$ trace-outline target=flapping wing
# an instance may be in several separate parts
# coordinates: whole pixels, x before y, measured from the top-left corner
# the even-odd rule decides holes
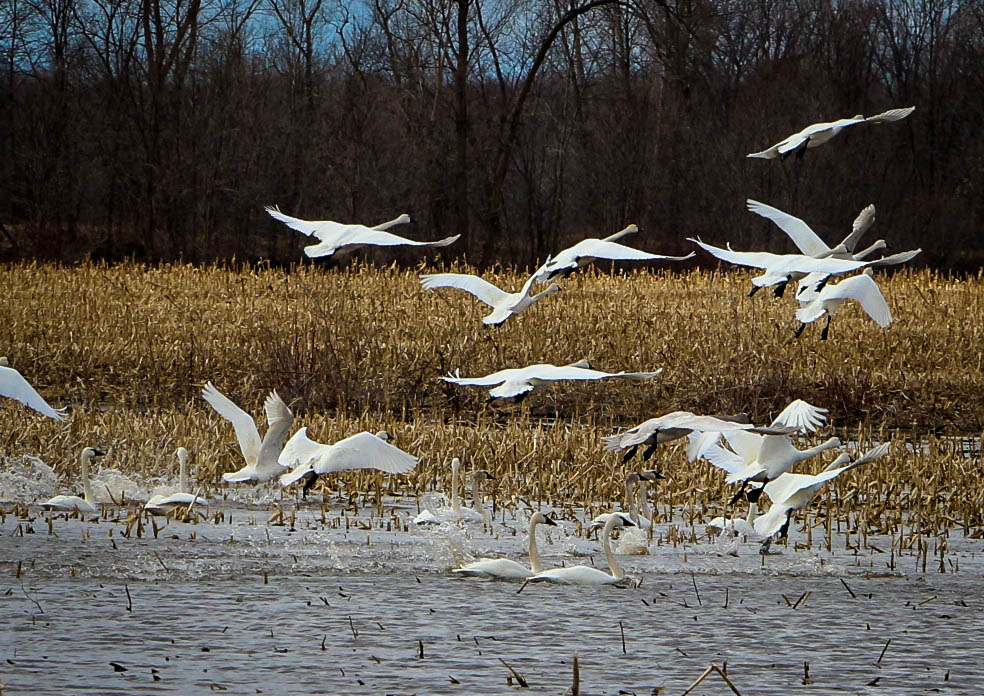
[[[410,471],[416,466],[418,459],[368,432],[362,432],[331,445],[320,444],[309,439],[306,434],[307,428],[302,428],[287,442],[279,460],[282,465],[311,466],[316,473],[323,474],[355,469],[374,469],[393,474],[404,474]]]
[[[469,292],[486,304],[495,307],[507,301],[508,294],[482,278],[468,274],[445,273],[441,274],[421,275],[421,283],[423,288],[428,290],[443,287],[449,287]]]
[[[346,244],[385,246],[400,246],[398,245],[441,247],[448,246],[460,238],[460,234],[435,241],[416,241],[382,230],[359,226],[357,230],[346,240]],[[355,228],[351,225],[350,230]]]
[[[876,214],[875,207],[872,203],[864,208],[855,219],[852,225],[852,232],[840,243],[847,248],[848,253],[853,253],[860,239],[867,230],[874,223]]]
[[[687,238],[715,257],[734,264],[764,269],[782,262],[782,256],[766,252],[741,252],[722,248],[707,244],[695,238]]]
[[[42,414],[59,421],[64,421],[66,416],[66,409],[55,409],[49,405],[26,379],[15,369],[10,367],[0,366],[0,395],[16,400]]]
[[[866,313],[882,328],[887,327],[893,321],[890,309],[873,278],[865,273],[844,280],[835,285],[829,285],[822,290],[819,298],[828,299],[854,299],[858,301]]]
[[[878,123],[895,121],[903,119],[909,116],[915,109],[914,105],[913,107],[900,108],[889,110],[867,118],[863,121],[870,123]]]
[[[898,253],[876,259],[869,264],[872,266],[881,266],[894,265],[908,262],[909,261],[920,253],[921,253],[921,249],[917,249]]]
[[[247,462],[255,462],[258,458],[261,446],[261,440],[255,423],[252,417],[220,392],[212,383],[208,382],[203,389],[202,396],[213,408],[219,415],[228,420],[233,424],[242,453]]]
[[[505,380],[502,384],[489,391],[490,396],[494,398],[513,398],[532,391],[534,387],[530,382],[521,379]]]
[[[803,254],[815,257],[830,252],[830,247],[823,242],[819,237],[802,219],[795,217],[766,204],[748,198],[746,204],[749,211],[771,220],[790,237],[797,247]]]
[[[310,221],[304,220],[284,214],[280,211],[278,206],[266,206],[265,209],[273,218],[285,224],[290,228],[309,236],[316,236],[320,239],[322,238],[318,233],[319,228],[324,225],[336,225],[340,227],[345,226],[329,221]]]
[[[502,383],[518,372],[516,369],[504,369],[483,377],[473,378],[464,378],[460,376],[460,370],[454,373],[450,373],[445,377],[439,377],[440,380],[464,386],[490,386]]]
[[[729,474],[733,474],[744,468],[746,463],[741,456],[716,444],[705,444],[699,450],[699,455],[705,458],[713,465],[723,470]]]
[[[772,427],[789,426],[808,432],[815,432],[818,428],[823,426],[826,420],[828,409],[816,407],[800,399],[796,399],[785,407],[772,423]]]

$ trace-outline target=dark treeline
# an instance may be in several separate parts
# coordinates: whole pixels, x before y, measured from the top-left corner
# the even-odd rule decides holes
[[[8,258],[77,259],[81,257],[159,259],[269,258],[279,263],[296,259],[305,240],[265,215],[264,203],[301,217],[376,223],[410,211],[419,224],[407,234],[425,240],[462,232],[464,239],[442,253],[480,263],[530,263],[585,235],[605,236],[634,221],[644,232],[631,242],[649,250],[676,254],[688,250],[687,235],[740,248],[792,249],[772,223],[744,211],[749,196],[804,218],[830,243],[842,239],[860,208],[875,202],[879,219],[869,241],[885,237],[892,252],[922,246],[920,263],[965,270],[984,263],[984,240],[979,232],[984,211],[984,1],[962,0],[393,0],[6,0],[0,8],[0,253]],[[770,161],[745,158],[810,123],[911,105],[918,109],[904,122],[851,128],[801,159]],[[399,251],[396,259],[419,260],[420,252]]]

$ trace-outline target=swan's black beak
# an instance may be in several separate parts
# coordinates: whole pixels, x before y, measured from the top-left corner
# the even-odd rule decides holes
[[[548,515],[544,514],[546,515],[543,515],[543,520],[545,524],[552,526],[558,526],[556,522]]]
[[[105,456],[106,452],[102,450],[97,448],[93,448],[93,456]]]
[[[649,470],[638,473],[641,479],[649,481],[655,480],[666,479],[659,471],[655,470]]]

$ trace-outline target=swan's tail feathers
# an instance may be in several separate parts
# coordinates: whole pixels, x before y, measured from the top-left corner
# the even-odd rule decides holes
[[[804,324],[812,323],[823,316],[826,312],[822,302],[816,299],[805,306],[796,310],[795,315],[796,319]]]

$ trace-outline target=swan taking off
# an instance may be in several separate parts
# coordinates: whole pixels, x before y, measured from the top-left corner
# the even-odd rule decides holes
[[[355,469],[373,469],[392,474],[406,474],[418,464],[419,459],[386,442],[392,438],[383,430],[375,435],[368,432],[361,432],[330,445],[321,444],[309,439],[306,434],[307,428],[303,427],[295,433],[285,445],[278,458],[282,467],[295,467],[291,471],[280,476],[280,484],[285,487],[303,478],[307,479],[305,486],[306,491],[319,475]]]
[[[638,226],[631,224],[622,230],[604,239],[591,238],[585,239],[549,258],[534,274],[535,283],[547,282],[558,276],[568,276],[580,268],[599,259],[616,261],[625,260],[650,261],[655,260],[669,260],[678,261],[692,258],[696,252],[683,256],[667,256],[648,253],[617,243],[616,240],[626,235],[638,232]]]
[[[261,441],[254,419],[215,388],[209,381],[203,389],[202,396],[213,407],[217,413],[233,424],[246,465],[236,472],[223,473],[222,479],[228,482],[244,482],[248,481],[263,482],[269,481],[283,472],[284,468],[278,461],[285,435],[293,421],[293,414],[274,389],[269,395],[264,404],[268,422],[267,432]]]
[[[508,293],[476,275],[452,273],[421,275],[422,287],[427,290],[444,287],[454,288],[470,293],[486,304],[492,307],[493,311],[482,320],[485,325],[499,325],[510,317],[521,313],[544,297],[562,289],[554,283],[538,294],[531,294],[532,285],[538,276],[530,276],[519,292]]]
[[[165,515],[178,506],[188,506],[193,503],[207,506],[209,501],[201,496],[197,497],[189,492],[187,469],[188,452],[186,448],[180,446],[175,453],[179,462],[179,491],[166,496],[162,495],[153,495],[144,506],[144,510],[153,515]]]
[[[813,148],[825,143],[835,136],[846,127],[865,123],[881,123],[895,121],[906,118],[914,111],[916,107],[909,107],[890,110],[867,118],[861,115],[830,122],[823,122],[810,125],[798,132],[791,135],[769,148],[760,152],[748,154],[749,158],[783,159],[794,152],[801,158],[806,148]]]
[[[611,549],[610,538],[612,530],[616,527],[635,527],[631,519],[623,513],[614,513],[607,519],[602,532],[602,544],[605,556],[609,566],[610,574],[593,567],[582,565],[545,570],[529,578],[529,582],[550,582],[560,584],[596,585],[615,584],[625,578],[624,572],[615,559]]]
[[[890,443],[884,443],[867,452],[855,461],[851,462],[851,456],[845,453],[841,455],[822,472],[816,475],[794,474],[786,473],[765,485],[765,492],[773,502],[768,512],[755,520],[754,527],[757,534],[762,537],[770,537],[777,533],[781,537],[786,535],[791,516],[794,511],[805,508],[827,482],[850,470],[880,458],[889,452]]]
[[[521,399],[538,386],[547,382],[566,380],[588,380],[621,379],[640,381],[655,378],[661,374],[662,368],[652,372],[625,373],[627,372],[608,373],[592,369],[587,359],[562,366],[557,366],[550,364],[536,364],[521,368],[504,369],[481,378],[461,378],[459,371],[438,379],[463,386],[489,386],[498,385],[489,391],[490,397],[488,401],[499,398],[503,399],[508,398]]]
[[[81,476],[83,486],[84,498],[74,496],[58,495],[41,504],[42,508],[51,510],[64,511],[77,511],[81,513],[91,514],[97,512],[96,501],[90,486],[88,467],[90,461],[97,456],[104,456],[104,452],[96,448],[85,447],[80,454]]]
[[[812,300],[796,311],[796,317],[801,323],[794,336],[799,337],[807,324],[815,321],[826,314],[827,321],[821,333],[821,340],[827,340],[831,317],[846,300],[857,300],[864,310],[880,327],[884,328],[891,324],[893,319],[889,308],[877,285],[868,272],[860,275],[848,278],[838,283],[824,286]]]
[[[452,570],[453,573],[471,577],[481,577],[508,580],[520,580],[528,578],[543,571],[536,541],[536,529],[539,524],[545,524],[551,526],[557,525],[548,515],[535,511],[530,518],[528,527],[530,568],[510,559],[493,559],[485,558],[480,560]]]
[[[64,421],[67,414],[65,409],[53,409],[16,369],[9,367],[9,360],[5,357],[0,357],[0,395],[16,400],[42,414],[59,421]]]
[[[319,239],[320,243],[305,247],[305,253],[309,258],[329,257],[337,253],[347,253],[366,246],[419,246],[442,247],[450,245],[461,236],[455,235],[441,240],[430,242],[420,242],[401,237],[386,231],[391,227],[412,222],[409,214],[403,214],[392,220],[370,228],[360,224],[346,224],[329,221],[308,221],[283,214],[276,205],[264,208],[273,218],[302,233]]]

